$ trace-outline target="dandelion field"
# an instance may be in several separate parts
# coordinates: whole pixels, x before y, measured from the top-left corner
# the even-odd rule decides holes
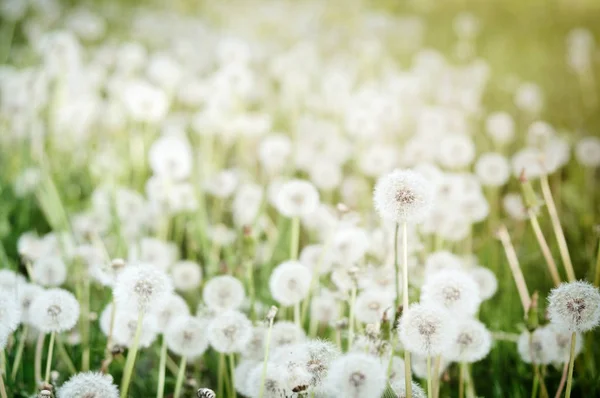
[[[600,397],[600,195],[598,191],[600,156],[600,3],[589,1],[253,1],[191,2],[0,0],[0,381],[0,397],[114,398],[135,397],[363,398],[392,397]]]

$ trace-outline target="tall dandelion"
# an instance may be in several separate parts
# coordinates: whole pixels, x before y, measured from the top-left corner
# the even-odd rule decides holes
[[[402,274],[403,286],[403,308],[407,310],[409,305],[408,290],[408,263],[407,224],[421,223],[430,211],[433,200],[433,186],[422,175],[410,170],[396,170],[378,179],[373,194],[374,206],[382,218],[396,223],[394,242],[395,253],[394,257],[396,276],[396,307],[400,307],[399,269],[397,251],[399,228],[402,224],[403,254],[403,270]],[[407,396],[411,398],[411,379],[410,354],[405,352],[405,372]]]

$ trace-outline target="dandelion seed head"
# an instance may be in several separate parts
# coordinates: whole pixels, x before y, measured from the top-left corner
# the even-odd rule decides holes
[[[433,198],[433,187],[422,176],[415,172],[410,170],[396,170],[380,178],[375,185],[373,197],[375,207],[381,217],[384,219],[400,223],[406,222],[411,223],[417,223],[423,221],[429,212]]]
[[[429,304],[413,304],[409,309],[404,312],[399,322],[399,333],[400,339],[405,348],[411,352],[424,356],[430,355],[432,356],[442,354],[449,348],[456,336],[457,331],[455,323],[449,311],[439,305]]]
[[[386,379],[386,375],[385,368],[376,357],[362,353],[349,353],[339,357],[331,363],[330,369],[324,382],[329,385],[332,390],[337,392],[337,396],[352,398],[368,398],[380,396],[385,389]]]
[[[22,315],[20,303],[18,297],[15,293],[3,290],[0,290],[0,335],[7,335],[13,332],[18,326],[20,324]]]
[[[304,180],[295,179],[283,183],[277,194],[275,206],[281,214],[287,217],[301,217],[309,214],[315,211],[320,201],[318,192],[312,183]]]
[[[593,136],[589,136],[583,138],[578,141],[575,147],[575,156],[578,162],[585,167],[592,168],[598,168],[600,165],[600,138]]]
[[[139,265],[127,267],[118,275],[113,292],[117,306],[130,307],[135,307],[141,311],[146,311],[151,308],[156,308],[172,290],[172,284],[170,279],[166,273],[155,267],[147,265]]]
[[[237,311],[228,311],[216,316],[208,325],[207,334],[210,345],[218,352],[228,354],[242,351],[248,343],[252,337],[252,327],[251,323],[245,315]]]
[[[474,319],[464,319],[459,322],[457,335],[445,356],[458,362],[463,362],[470,363],[478,361],[485,357],[491,349],[492,340],[490,333],[482,323]]]
[[[119,390],[117,386],[113,384],[113,379],[111,375],[107,375],[95,372],[87,372],[74,375],[57,390],[57,398],[119,398]]]
[[[47,287],[57,287],[61,285],[66,281],[67,275],[67,267],[63,260],[57,256],[43,256],[34,261],[31,269],[32,273],[31,275],[32,279],[41,285]]]
[[[20,303],[21,311],[21,322],[25,324],[31,325],[33,321],[32,315],[30,311],[31,305],[34,299],[44,291],[43,287],[30,283],[25,283],[21,285],[18,291],[18,298]]]
[[[122,346],[131,347],[134,343],[136,331],[138,326],[139,314],[135,311],[127,309],[120,309],[117,303],[117,309],[115,315],[113,333],[113,338],[116,343]],[[149,347],[157,338],[159,331],[159,326],[157,318],[153,314],[149,313],[143,316],[140,337],[138,343],[141,348]],[[110,322],[110,317],[107,321]]]
[[[291,306],[296,304],[303,300],[308,294],[312,277],[310,269],[306,267],[297,261],[287,261],[277,265],[270,276],[269,285],[272,297],[283,306]]]
[[[558,350],[556,344],[556,338],[553,332],[548,327],[541,327],[532,332],[531,334],[527,331],[522,332],[518,339],[517,346],[518,352],[524,362],[544,365],[549,364],[558,357]]]
[[[203,299],[207,307],[215,311],[223,311],[240,309],[245,299],[245,291],[242,282],[237,278],[227,275],[221,275],[208,280],[205,285],[203,291]]]
[[[506,157],[498,153],[490,153],[492,152],[480,155],[475,165],[475,173],[483,185],[486,186],[498,187],[506,184],[511,174],[510,165]]]
[[[157,306],[156,308],[153,308],[152,313],[156,316],[159,327],[160,330],[164,332],[170,327],[172,321],[176,318],[189,315],[190,311],[188,305],[182,297],[174,293],[169,293]]]
[[[450,312],[457,315],[473,315],[477,310],[481,301],[481,297],[478,286],[473,277],[465,271],[453,270],[444,270],[429,278],[423,286],[421,293],[421,302],[427,304],[429,303],[445,307]]]
[[[175,317],[165,332],[165,340],[169,349],[176,354],[180,356],[185,356],[189,358],[195,358],[203,354],[208,347],[208,342],[206,330],[206,324],[200,320],[191,316],[188,315]]]
[[[292,395],[292,393],[287,384],[288,374],[287,369],[283,366],[269,362],[267,363],[266,376],[264,379],[264,383],[263,398],[286,398]],[[263,378],[263,365],[260,361],[250,372],[248,376],[246,387],[250,397],[259,397]]]
[[[273,324],[271,335],[271,347],[275,349],[283,346],[300,343],[306,340],[306,334],[304,330],[299,326],[293,322],[287,321],[280,321]]]
[[[600,322],[600,291],[592,285],[583,281],[574,281],[576,282],[564,283],[552,290],[548,298],[548,314],[551,321],[559,326],[575,332],[584,332],[597,327]]]
[[[468,272],[476,282],[478,286],[481,300],[486,300],[492,297],[496,293],[498,286],[498,282],[496,276],[490,269],[480,266],[476,266],[469,269]]]
[[[390,312],[394,306],[393,302],[394,296],[385,291],[371,290],[367,290],[360,293],[356,299],[354,311],[355,311],[356,319],[360,322],[370,324],[378,323],[382,321],[384,313]]]
[[[181,291],[191,291],[198,288],[202,280],[202,269],[198,263],[191,261],[181,261],[176,263],[175,263],[171,269],[171,274],[173,281],[174,289]]]
[[[258,367],[262,364],[261,360],[246,359],[242,359],[235,368],[234,373],[235,387],[236,391],[244,396],[251,397],[251,391],[248,387],[248,381],[252,370]]]
[[[391,386],[397,398],[407,398],[405,378],[394,382]],[[412,395],[413,398],[426,398],[427,394],[420,385],[413,381],[411,381],[411,385]]]
[[[34,326],[44,333],[61,332],[68,330],[74,327],[79,317],[80,309],[79,303],[72,293],[59,288],[54,288],[45,291],[38,295],[32,302],[30,306],[30,315],[33,321]]]

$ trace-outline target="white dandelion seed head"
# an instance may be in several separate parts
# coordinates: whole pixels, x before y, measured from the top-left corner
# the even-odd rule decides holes
[[[149,150],[148,157],[149,165],[155,175],[174,181],[179,181],[184,180],[190,176],[192,171],[193,160],[192,149],[188,141],[183,137],[176,135],[163,135],[152,144]]]
[[[241,307],[245,299],[245,292],[244,287],[241,281],[233,276],[225,275],[221,275],[208,280],[205,285],[203,291],[203,299],[206,306],[212,310],[219,312],[220,311],[235,310]]]
[[[61,332],[68,330],[74,327],[79,317],[80,309],[79,303],[73,294],[65,290],[57,288],[53,288],[45,291],[38,295],[32,302],[30,306],[30,315],[33,321],[34,326],[44,333]]]
[[[476,153],[475,145],[472,138],[465,134],[451,134],[442,138],[438,146],[437,159],[440,165],[448,169],[463,169],[469,166],[474,160]]]
[[[481,302],[481,298],[478,286],[473,277],[467,271],[449,270],[444,270],[429,278],[423,286],[421,293],[421,302],[425,304],[434,304],[444,307],[451,313],[455,315],[474,315],[478,309]]]
[[[527,208],[521,195],[517,193],[507,193],[503,198],[502,203],[504,211],[514,220],[519,221],[527,220],[529,218]]]
[[[6,349],[5,348],[8,342],[8,335],[9,335],[7,331],[1,331],[0,329],[0,350]]]
[[[149,237],[145,237],[140,240],[139,245],[133,245],[130,250],[129,261],[133,264],[149,264],[165,272],[176,262],[179,255],[177,247],[173,242],[168,242],[157,238]]]
[[[515,131],[515,122],[512,116],[506,112],[495,112],[487,116],[485,126],[487,135],[497,144],[502,145],[510,143],[514,139]]]
[[[25,283],[19,287],[18,294],[18,299],[20,304],[21,310],[21,322],[25,324],[32,325],[33,321],[32,315],[30,311],[31,305],[34,299],[44,291],[43,287],[30,283]]]
[[[191,291],[196,289],[199,287],[202,280],[202,270],[199,264],[192,261],[187,260],[183,261],[180,261],[174,264],[170,271],[173,283],[175,289],[181,291]]]
[[[462,259],[457,255],[445,250],[441,250],[432,253],[428,255],[425,261],[425,272],[426,278],[431,277],[442,271],[446,270],[450,270],[457,271],[463,269],[464,263]]]
[[[257,361],[261,361],[264,359],[265,349],[266,327],[262,326],[254,326],[252,329],[251,338],[241,352],[242,356],[248,360]]]
[[[138,265],[134,266],[126,267],[119,275],[116,281],[113,293],[117,306],[127,308],[135,307],[141,311],[145,311],[150,308],[157,308],[172,290],[172,284],[169,276],[158,268],[147,265]]]
[[[391,366],[388,379],[388,382],[393,385],[394,382],[399,381],[403,381],[405,378],[405,362],[403,357],[397,356],[393,356],[391,359]],[[382,363],[385,367],[389,365],[387,358],[382,358]]]
[[[419,174],[410,170],[396,170],[388,174],[379,178],[375,186],[373,198],[376,209],[382,218],[391,221],[399,223],[418,223],[424,220],[428,213],[431,207],[433,199],[433,186]]]
[[[405,348],[412,353],[419,355],[425,356],[429,355],[433,356],[445,353],[452,343],[456,336],[456,326],[453,318],[450,312],[446,309],[438,305],[430,304],[413,304],[409,309],[404,312],[399,322],[399,333],[400,339]]]
[[[551,330],[546,327],[542,327],[537,329],[531,334],[527,331],[522,332],[518,339],[517,346],[518,352],[524,362],[528,363],[532,363],[545,365],[549,364],[558,357],[555,334]]]
[[[117,303],[117,309],[115,315],[113,331],[113,340],[118,344],[127,347],[131,347],[134,343],[136,331],[138,326],[139,314],[135,311],[124,309],[120,309]],[[156,317],[152,314],[145,314],[142,319],[141,333],[138,344],[142,348],[149,347],[157,338],[159,331],[159,325]],[[109,307],[108,317],[110,317],[111,306]],[[105,319],[102,323],[106,322]]]
[[[358,262],[364,257],[369,247],[369,237],[366,231],[362,228],[350,225],[340,225],[332,239],[331,255],[332,255],[334,263],[344,266]]]
[[[583,281],[574,281],[576,282],[564,283],[551,291],[548,297],[548,315],[552,323],[571,331],[580,332],[584,332],[592,329],[596,327],[600,324],[600,291],[592,285]]]
[[[375,143],[362,152],[359,159],[359,166],[362,173],[367,176],[372,177],[376,177],[386,173],[388,173],[395,169],[398,165],[398,159],[399,157],[398,150],[392,146],[379,143]]]
[[[235,388],[237,392],[244,396],[249,397],[251,396],[251,392],[248,386],[248,382],[250,374],[252,370],[258,367],[262,364],[261,360],[246,359],[242,359],[237,365],[234,371]]]
[[[414,354],[416,355],[411,355],[411,368],[414,376],[418,378],[425,379],[428,377],[427,362],[427,356],[423,356]],[[438,380],[442,377],[446,370],[451,364],[450,360],[446,359],[442,354],[440,361],[440,367],[437,376]],[[432,368],[432,378],[436,377]]]
[[[333,256],[331,251],[321,244],[305,245],[300,254],[299,261],[313,272],[318,272],[320,276],[329,273],[333,265]]]
[[[511,159],[512,170],[514,177],[519,177],[522,173],[528,180],[536,179],[550,171],[545,166],[543,152],[535,148],[526,147],[514,154]]]
[[[335,298],[332,294],[321,294],[313,297],[310,304],[311,305],[310,310],[311,318],[322,324],[330,324],[335,320],[339,319],[339,306]]]
[[[559,327],[555,324],[550,324],[544,327],[550,328],[548,329],[553,332],[555,337],[556,351],[556,357],[551,361],[554,363],[559,363],[561,364],[569,361],[570,356],[571,342],[572,332]],[[576,332],[575,352],[575,356],[579,355],[582,351],[583,347],[583,341],[582,334]]]
[[[159,327],[159,330],[165,332],[169,327],[172,321],[176,318],[189,315],[190,313],[189,307],[183,298],[177,294],[173,293],[168,293],[156,307],[152,308],[152,313],[156,316]]]
[[[361,334],[356,336],[353,343],[351,352],[367,353],[368,354],[380,358],[389,358],[391,354],[391,346],[388,341],[365,334]],[[378,335],[380,324],[367,324],[365,328],[375,330]]]
[[[475,165],[475,173],[484,186],[488,186],[497,187],[502,186],[507,183],[511,175],[510,165],[507,159],[504,155],[497,153],[490,152],[480,155]]]
[[[130,264],[121,259],[114,259],[111,261],[100,261],[91,263],[90,268],[90,274],[92,278],[104,286],[113,287],[116,282],[118,275]]]
[[[311,270],[297,261],[287,261],[278,265],[273,271],[269,280],[269,286],[273,299],[283,306],[291,306],[298,303],[307,297],[310,287],[312,275]]]
[[[458,362],[472,363],[480,360],[487,356],[491,348],[492,340],[491,335],[484,324],[474,319],[463,319],[458,322],[458,333],[454,341],[445,355],[448,358]]]
[[[519,85],[514,96],[514,104],[522,111],[534,115],[539,114],[544,105],[544,97],[541,88],[537,84],[530,82],[526,82]]]
[[[266,376],[264,379],[264,388],[262,398],[286,398],[292,395],[292,391],[288,387],[288,370],[283,366],[268,362],[266,370]],[[246,388],[249,393],[249,397],[256,398],[260,396],[261,387],[263,379],[263,363],[259,362],[249,373],[247,380]]]
[[[295,179],[286,182],[281,185],[276,197],[275,206],[280,213],[287,217],[301,217],[309,214],[315,211],[320,201],[318,191],[312,183],[304,180]]]
[[[6,269],[2,269],[0,272],[0,289],[6,292],[12,292],[17,290],[21,286],[26,283],[26,279],[21,275],[13,271]]]
[[[252,225],[261,209],[264,194],[263,189],[260,185],[251,183],[245,183],[236,191],[232,206],[233,216],[234,221],[237,226]]]
[[[271,349],[276,349],[283,346],[295,344],[303,342],[306,340],[306,334],[303,328],[302,328],[293,322],[287,321],[280,321],[273,324],[271,335]]]
[[[22,316],[21,307],[17,294],[4,290],[0,290],[0,335],[7,335],[13,332],[17,328],[21,321]]]
[[[227,311],[217,316],[209,322],[207,333],[210,344],[217,352],[228,354],[243,351],[250,340],[252,336],[252,324],[243,313],[236,311]]]
[[[489,269],[485,267],[480,266],[476,266],[471,268],[466,271],[470,274],[477,284],[479,288],[479,292],[481,300],[486,300],[492,297],[496,292],[498,287],[498,283],[496,275]]]
[[[59,256],[43,256],[34,261],[31,268],[31,275],[32,279],[41,285],[47,287],[57,287],[61,285],[66,281],[67,275],[67,268],[65,262]]]
[[[194,317],[188,315],[186,316],[179,316],[173,319],[165,333],[165,339],[167,346],[171,351],[180,356],[185,356],[189,358],[195,358],[203,354],[208,347],[208,342],[206,330],[206,323]]]
[[[600,138],[593,136],[588,136],[580,139],[577,143],[575,147],[575,156],[578,163],[585,167],[592,168],[598,168],[600,165]]]
[[[309,167],[309,173],[310,181],[318,188],[325,191],[330,191],[336,189],[341,183],[343,176],[341,166],[336,162],[329,159],[321,159],[317,158]]]
[[[107,375],[97,372],[87,372],[74,375],[57,390],[57,398],[119,398],[119,388],[113,383],[113,379],[111,375]]]
[[[407,398],[405,378],[401,380],[398,380],[391,384],[393,390],[396,398]],[[427,394],[420,385],[413,381],[411,381],[411,389],[413,398],[426,398]]]
[[[218,198],[228,198],[233,194],[239,183],[239,175],[237,171],[232,169],[228,169],[220,171],[207,179],[205,183],[204,188],[209,194]]]
[[[332,362],[326,378],[325,383],[329,385],[332,391],[337,391],[336,396],[351,398],[369,398],[381,396],[386,387],[386,369],[376,357],[362,353],[350,353],[341,356]]]
[[[259,144],[258,153],[259,162],[266,171],[271,174],[275,174],[283,170],[290,159],[290,156],[292,152],[292,144],[291,140],[287,135],[281,134],[272,134],[263,138]]]
[[[157,123],[164,120],[170,106],[169,100],[165,92],[159,88],[143,80],[135,80],[126,83],[121,89],[120,96],[127,112],[131,119],[138,122]]]
[[[359,322],[370,324],[381,323],[384,313],[388,312],[388,314],[393,312],[395,294],[391,295],[386,291],[372,289],[361,292],[356,299],[354,310],[356,318]]]

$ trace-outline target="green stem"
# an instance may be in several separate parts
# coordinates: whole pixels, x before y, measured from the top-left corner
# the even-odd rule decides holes
[[[68,354],[60,335],[59,334],[56,338],[56,343],[58,350],[58,352],[62,360],[68,369],[71,375],[78,373],[76,368]]]
[[[177,375],[176,384],[174,395],[174,398],[179,398],[181,394],[181,393],[186,366],[186,356],[182,356],[180,362],[179,370]]]
[[[231,390],[231,398],[236,398],[235,379],[235,362],[234,355],[233,353],[229,355],[229,361],[231,380],[230,379]]]
[[[167,354],[167,350],[166,339],[163,333],[160,353],[159,368],[158,383],[157,394],[157,398],[163,398],[164,394],[165,376],[166,358]]]
[[[250,298],[250,318],[253,323],[256,319],[255,303],[256,299],[254,281],[254,272],[253,261],[249,260],[246,264],[247,274],[248,287]]]
[[[217,396],[222,397],[224,388],[223,383],[224,374],[225,370],[225,361],[224,354],[219,352],[218,378],[218,382],[217,384],[218,388],[218,392]]]
[[[290,246],[290,260],[297,260],[298,256],[299,247],[300,229],[300,221],[299,217],[294,217],[292,220],[292,226]]]
[[[296,302],[298,303],[294,304],[294,321],[296,324],[298,326],[302,328],[301,322],[300,311],[300,302]]]
[[[55,337],[56,337],[56,332],[52,332],[50,336],[50,340],[48,349],[48,353],[46,365],[45,378],[44,380],[46,384],[48,384],[50,380],[50,374],[52,362],[53,353]]]
[[[89,274],[85,274],[83,280],[83,296],[82,300],[81,323],[81,330],[83,350],[82,353],[82,371],[88,371],[90,367],[90,353],[89,330],[89,323],[90,301],[90,279]]]
[[[566,398],[570,398],[571,396],[572,382],[574,366],[575,351],[576,343],[576,334],[577,333],[573,332],[571,338],[570,357],[569,362],[569,366],[567,382],[566,390],[565,395]]]
[[[432,378],[431,365],[431,357],[429,354],[427,357],[427,390],[428,398],[433,398]]]
[[[16,375],[19,369],[22,357],[24,347],[28,332],[28,326],[26,323],[23,327],[20,337],[19,344],[16,353],[11,373],[11,379],[13,382],[16,378]]]
[[[355,311],[354,311],[357,292],[356,282],[354,279],[352,282],[351,294],[351,298],[349,311],[348,336],[348,351],[351,350],[354,338],[354,333],[355,321],[354,319],[355,315]]]
[[[136,330],[133,343],[129,350],[127,357],[123,375],[123,379],[121,385],[121,398],[127,398],[128,391],[135,362],[139,345],[139,341],[142,329],[144,313],[144,311],[140,310],[138,316]]]
[[[36,344],[34,364],[34,372],[36,383],[40,383],[42,380],[42,356],[45,337],[44,333],[39,332],[38,337]]]
[[[437,355],[435,359],[434,366],[433,374],[434,380],[434,398],[438,398],[439,397],[440,387],[440,379],[439,375],[441,363],[441,355]]]
[[[271,335],[273,323],[273,317],[269,321],[269,326],[266,339],[265,345],[265,349],[261,382],[259,393],[259,398],[263,398],[264,394],[265,381],[267,372],[267,366],[269,354],[270,346]]]
[[[0,375],[0,397],[3,398],[8,398],[5,386],[4,379],[4,374]]]
[[[408,260],[407,227],[407,223],[403,221],[403,311],[407,311],[409,307],[408,286]],[[405,362],[405,380],[406,398],[412,398],[412,377],[411,372],[410,351],[405,350],[404,356]]]
[[[458,393],[459,398],[463,398],[464,396],[464,385],[465,367],[465,363],[461,362],[459,366],[459,395]]]
[[[399,226],[398,222],[395,227],[394,240],[393,245],[394,243],[394,256],[395,278],[396,300],[396,310],[400,307],[401,302],[400,283],[400,268],[398,260],[398,244]]]
[[[594,284],[596,287],[600,287],[600,241],[599,239],[598,247],[598,251],[596,259],[595,272]]]
[[[539,383],[539,365],[535,364],[534,365],[534,376],[533,385],[532,389],[531,398],[535,398],[537,395]]]

